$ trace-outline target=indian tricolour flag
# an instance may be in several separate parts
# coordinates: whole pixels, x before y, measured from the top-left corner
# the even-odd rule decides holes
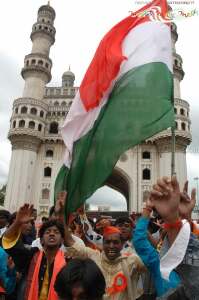
[[[66,149],[63,166],[58,174],[55,185],[55,197],[60,190],[67,190],[67,198],[66,213],[73,212],[85,202],[97,189],[103,185],[111,173],[121,154],[130,148],[159,132],[173,125],[174,121],[174,112],[172,104],[173,90],[172,61],[172,48],[170,26],[167,21],[167,5],[166,0],[155,0],[115,25],[102,39],[90,64],[85,75],[61,130]]]

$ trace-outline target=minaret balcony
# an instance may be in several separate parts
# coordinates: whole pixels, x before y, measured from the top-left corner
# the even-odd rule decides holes
[[[31,74],[32,77],[33,72],[37,72],[38,74],[38,72],[43,73],[47,76],[46,83],[50,82],[51,78],[52,78],[51,74],[52,73],[45,68],[46,67],[36,66],[31,66],[27,67],[24,67],[21,72],[21,74],[24,80],[27,78],[28,74]]]
[[[35,23],[32,28],[32,32],[30,36],[30,37],[33,43],[37,36],[47,35],[51,40],[51,44],[53,45],[55,41],[55,37],[56,31],[54,27],[50,24],[43,23],[37,22],[39,23]]]
[[[179,138],[183,140],[187,146],[191,143],[192,139],[191,133],[189,131],[185,130],[175,130],[175,133],[176,139]],[[157,142],[158,140],[161,144],[161,140],[167,138],[171,139],[171,129],[167,129],[155,135],[146,141]]]
[[[189,109],[190,106],[188,102],[187,101],[180,98],[176,98],[175,97],[174,102],[175,105],[179,105],[185,108]]]
[[[25,79],[27,75],[27,73],[37,72],[41,72],[46,74],[47,76],[47,81],[48,83],[51,79],[51,73],[52,61],[46,55],[39,53],[33,53],[35,54],[30,54],[25,57],[24,63],[24,67],[21,72],[23,78]]]
[[[43,142],[43,133],[39,132],[26,128],[19,128],[17,129],[10,129],[8,133],[8,139],[10,140],[13,149],[21,149],[32,150],[36,151],[37,150],[39,145]]]
[[[13,111],[15,108],[19,108],[20,106],[24,106],[25,104],[25,106],[38,107],[44,110],[45,111],[49,110],[48,109],[48,105],[44,102],[40,100],[32,98],[22,97],[23,98],[18,98],[14,100],[13,105]],[[20,109],[18,111],[18,113],[20,113]]]
[[[44,136],[29,132],[28,130],[23,130],[23,131],[19,129],[20,130],[10,130],[8,134],[8,137],[12,145],[12,150],[20,149],[33,151],[37,152],[40,145],[43,141],[43,137]]]

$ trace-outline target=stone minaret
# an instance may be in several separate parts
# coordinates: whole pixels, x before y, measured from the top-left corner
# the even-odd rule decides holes
[[[32,45],[32,49],[31,53],[25,56],[23,68],[21,74],[25,82],[23,96],[15,100],[13,104],[13,111],[10,123],[10,128],[8,137],[12,145],[12,155],[10,165],[5,203],[5,207],[11,211],[15,211],[23,202],[33,203],[37,200],[34,197],[34,187],[33,183],[35,178],[35,169],[37,157],[37,153],[43,140],[46,123],[47,105],[43,100],[45,86],[51,79],[51,72],[52,62],[49,57],[50,47],[54,44],[55,38],[55,30],[54,26],[55,12],[53,8],[49,5],[44,5],[39,8],[38,13],[37,22],[33,25],[31,35]]]
[[[175,164],[175,168],[176,174],[180,183],[181,187],[187,178],[186,152],[186,147],[190,144],[191,140],[190,128],[189,109],[189,105],[187,101],[181,99],[180,84],[184,76],[184,73],[182,65],[182,59],[180,55],[176,53],[175,44],[178,38],[176,23],[172,23],[171,32],[172,32],[173,54],[173,62],[174,84],[174,105],[176,124],[176,129],[175,133],[176,139],[176,145]],[[157,146],[159,154],[159,176],[171,176],[171,134],[170,130],[166,130],[157,136],[153,139]]]

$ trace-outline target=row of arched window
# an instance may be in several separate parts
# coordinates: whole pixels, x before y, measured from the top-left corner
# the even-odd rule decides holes
[[[151,173],[150,169],[146,168],[144,170],[143,168],[142,175],[142,179],[145,180],[150,180],[151,178]],[[51,177],[52,171],[53,170],[49,167],[45,167],[47,168],[44,168],[44,177]]]
[[[145,180],[150,180],[151,178],[151,173],[150,169],[146,168],[142,170],[142,179]],[[44,177],[51,177],[52,171],[53,170],[49,167],[45,167],[47,168],[44,168]]]
[[[20,108],[20,111],[18,107],[15,108],[15,114],[21,113],[19,114],[24,114],[28,113],[28,107],[26,106],[24,106]],[[33,108],[30,108],[29,113],[33,115],[38,115],[38,111],[35,107],[31,107]],[[39,110],[39,115],[42,119],[44,116],[44,111],[42,110],[40,112]]]
[[[53,33],[53,30],[51,26],[47,26],[44,24],[36,24],[33,29],[36,31],[36,30],[40,30],[49,31],[51,33]]]
[[[177,122],[175,122],[175,129],[178,130],[183,130],[184,131],[189,130],[189,125],[187,130],[187,126],[186,123],[182,122],[181,123]]]
[[[59,111],[57,112],[49,112],[47,113],[47,117],[52,116],[66,116],[67,114],[68,113],[64,111],[60,112]]]
[[[42,131],[43,126],[41,125],[43,124],[38,124],[37,128],[36,127],[36,123],[34,121],[30,121],[29,120],[28,125],[27,127],[31,129],[36,129],[39,131]],[[19,120],[18,124],[18,128],[24,128],[26,124],[25,120]],[[15,119],[12,124],[12,128],[16,128],[17,124]]]
[[[50,67],[49,63],[45,62],[45,60],[39,59],[40,60],[33,59],[29,59],[31,60],[26,60],[26,66],[32,65],[33,67],[33,65],[44,66],[47,68],[51,68]]]
[[[76,89],[73,87],[69,87],[55,88],[49,87],[51,88],[46,88],[45,91],[46,96],[61,96],[59,95],[66,96],[70,96],[74,97],[76,93]],[[70,100],[69,105],[73,102],[71,101]]]
[[[188,117],[188,113],[187,111],[187,116],[186,114],[186,110],[182,108],[180,108],[179,114],[183,116],[186,116]],[[178,112],[177,108],[175,106],[174,109],[175,114],[179,113]]]
[[[49,133],[52,134],[58,134],[59,124],[56,122],[52,122],[51,124],[50,122]],[[38,131],[41,131],[43,127],[42,124],[38,124],[38,128],[36,128],[36,123],[33,121],[29,121],[27,127],[27,128],[34,129],[38,129]],[[22,119],[18,121],[18,126],[19,128],[23,128],[26,127],[26,121]],[[15,119],[12,124],[12,127],[13,129],[17,127],[17,122]]]
[[[60,103],[57,101],[55,101],[54,104],[55,106],[59,106],[59,105],[63,106],[67,106],[67,102],[64,101]],[[69,106],[72,102],[72,100],[70,104],[69,102]]]

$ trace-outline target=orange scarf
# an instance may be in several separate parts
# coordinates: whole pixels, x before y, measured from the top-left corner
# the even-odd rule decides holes
[[[58,250],[56,255],[55,258],[54,263],[53,272],[50,284],[48,295],[48,300],[58,300],[57,294],[56,293],[54,289],[54,285],[55,281],[57,275],[61,269],[66,263],[65,261],[64,252],[60,250]],[[28,299],[29,300],[38,300],[39,294],[39,286],[38,279],[40,267],[43,255],[43,251],[40,251],[37,261],[34,271],[32,281],[29,292]]]

